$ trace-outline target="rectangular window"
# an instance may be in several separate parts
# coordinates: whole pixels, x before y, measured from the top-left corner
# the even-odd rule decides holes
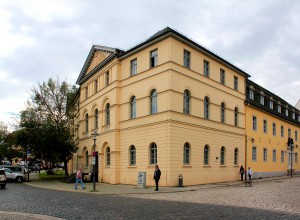
[[[234,90],[238,91],[238,77],[234,76]]]
[[[298,115],[298,120],[300,123],[300,115]]]
[[[281,126],[281,137],[284,137],[284,128],[285,127]]]
[[[256,149],[256,147],[252,147],[252,161],[255,162],[256,162],[257,158]]]
[[[295,121],[295,113],[293,111],[292,116],[292,117]]]
[[[291,135],[291,130],[292,129],[288,128],[288,136],[290,139]]]
[[[273,150],[273,153],[272,158],[274,163],[276,163],[276,150]]]
[[[220,83],[224,85],[225,85],[225,70],[221,69],[220,70]]]
[[[184,67],[189,68],[190,68],[191,53],[189,51],[185,50],[184,51]]]
[[[94,92],[97,93],[98,89],[98,82],[97,78],[94,82]]]
[[[274,122],[272,128],[273,126],[273,135],[276,136],[276,124]]]
[[[130,75],[132,76],[137,74],[137,59],[133,59],[135,60],[131,60]]]
[[[249,90],[249,98],[250,100],[254,100],[254,92],[251,90]]]
[[[262,94],[260,97],[260,104],[263,105],[264,105],[264,96]]]
[[[88,87],[86,87],[85,90],[85,99],[89,98],[88,97]]]
[[[256,116],[253,116],[252,118],[253,130],[256,131],[257,129],[257,120]]]
[[[150,68],[154,67],[158,65],[158,51],[157,49],[150,52]]]
[[[295,141],[298,141],[298,133],[299,132],[295,131]]]
[[[270,109],[273,109],[273,101],[270,101],[269,104]]]
[[[105,86],[108,86],[109,84],[110,79],[109,78],[109,72],[108,70],[105,74]]]
[[[267,162],[267,150],[265,147],[263,150],[263,161],[266,162]]]
[[[282,149],[281,154],[281,163],[284,163],[284,151]]]
[[[209,69],[210,71],[209,66],[209,62],[205,60],[204,61],[204,76],[209,77]]]
[[[289,112],[288,109],[285,109],[285,115],[288,116],[289,116]]]
[[[264,133],[267,133],[267,120],[263,120],[263,129]]]
[[[281,107],[282,106],[278,105],[278,112],[281,113]]]

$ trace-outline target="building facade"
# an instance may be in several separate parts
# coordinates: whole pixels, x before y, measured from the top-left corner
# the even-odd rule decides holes
[[[299,140],[300,124],[300,111],[279,97],[250,80],[247,80],[247,95],[245,103],[246,103],[246,148],[247,166],[250,166],[253,170],[255,174],[255,178],[285,175],[292,169],[295,173],[299,173],[300,168],[299,157],[299,150],[300,144]],[[288,138],[292,138],[294,143],[294,147],[288,146]]]
[[[229,181],[238,179],[239,166],[244,163],[245,109],[244,105],[245,89],[245,80],[248,76],[245,72],[170,28],[166,28],[139,45],[127,51],[122,51],[112,48],[97,46],[93,46],[76,83],[80,85],[79,109],[75,134],[79,149],[72,162],[72,169],[80,167],[87,173],[92,173],[93,132],[100,133],[96,140],[97,167],[96,172],[99,181],[114,184],[137,184],[137,172],[144,170],[147,174],[147,185],[154,185],[153,178],[153,171],[156,163],[160,166],[162,173],[160,184],[164,186],[174,186],[178,184],[178,174],[184,175],[184,184],[191,185],[205,183]]]
[[[137,184],[137,172],[146,172],[146,184],[150,186],[155,184],[153,180],[153,172],[156,164],[160,166],[162,173],[160,185],[165,186],[178,186],[178,175],[184,175],[184,185],[190,185],[239,180],[239,167],[247,164],[250,147],[246,148],[249,137],[259,141],[259,137],[247,130],[249,126],[249,115],[260,114],[266,114],[262,109],[253,107],[252,102],[246,102],[249,75],[237,67],[176,31],[166,27],[142,43],[127,51],[93,45],[76,82],[80,87],[77,101],[78,111],[74,123],[74,131],[76,142],[79,148],[70,164],[71,172],[75,172],[78,167],[82,168],[84,173],[92,173],[92,156],[94,151],[96,167],[96,181],[114,184]],[[293,122],[290,127],[295,131],[299,128],[299,122]],[[284,165],[280,164],[275,170],[284,172]],[[255,171],[260,165],[248,163]],[[100,135],[94,137],[95,132]],[[282,118],[275,117],[277,121]]]

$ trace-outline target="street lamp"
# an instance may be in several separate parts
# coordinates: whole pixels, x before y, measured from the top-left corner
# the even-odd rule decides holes
[[[245,173],[245,183],[247,187],[247,182],[248,184],[247,179],[248,172],[247,167],[247,162],[248,156],[247,157],[248,146],[248,141],[252,140],[251,141],[252,145],[253,144],[255,140],[251,137],[249,139],[247,135],[246,134],[245,139],[245,149],[246,147],[245,152],[245,169],[244,167]]]
[[[290,138],[289,136],[287,144],[289,149],[290,149],[291,153],[290,156],[291,154],[290,158],[291,164],[291,168],[290,166],[291,170],[290,168],[291,177],[294,177],[292,176],[293,174],[293,168],[292,170],[293,166],[293,151],[294,145],[293,138]]]
[[[93,156],[92,160],[93,166],[93,191],[97,190],[96,189],[96,180],[95,182],[96,173],[95,175],[96,169],[96,150],[95,152],[96,146],[96,136],[100,135],[95,131],[92,133],[94,142],[93,149]]]

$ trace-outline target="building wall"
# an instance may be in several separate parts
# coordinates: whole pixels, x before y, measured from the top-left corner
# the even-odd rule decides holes
[[[160,183],[163,186],[177,186],[179,173],[184,176],[184,185],[189,185],[236,180],[239,178],[238,170],[240,165],[244,163],[245,109],[244,105],[245,89],[245,77],[241,75],[204,53],[173,38],[169,37],[121,60],[116,58],[88,80],[81,85],[79,120],[79,164],[84,160],[84,152],[88,149],[90,165],[93,142],[92,132],[96,131],[101,134],[97,138],[96,149],[99,153],[99,180],[110,183],[137,184],[137,171],[147,171],[147,185],[154,185],[153,178],[154,165],[149,164],[149,148],[151,143],[156,143],[158,150],[158,163],[162,171],[162,175]],[[150,94],[153,89],[157,89],[158,97],[158,113],[150,116]],[[183,94],[186,89],[190,91],[190,115],[183,114]],[[158,66],[149,69],[149,54],[153,49],[158,49]],[[190,146],[190,164],[183,164],[183,145],[188,142]],[[136,166],[129,166],[129,148],[133,144],[136,148]],[[183,67],[183,53],[184,49],[191,52],[191,69]],[[136,118],[130,120],[130,100],[132,96],[136,96]],[[110,103],[111,109],[110,113],[111,123],[108,127],[105,123],[105,114],[104,110],[106,103]],[[206,96],[210,98],[209,119],[204,119],[204,100]],[[203,59],[210,61],[210,77],[204,77],[203,72]],[[137,59],[137,75],[130,76],[130,63],[132,59]],[[209,145],[210,149],[209,164],[204,166],[204,145]],[[226,105],[225,123],[220,122],[220,106],[223,101]],[[220,165],[220,150],[223,145],[226,149],[224,165]],[[106,156],[105,152],[108,146],[110,147],[111,162],[110,166],[106,166]],[[224,69],[226,74],[225,85],[220,84],[220,68]],[[96,129],[94,123],[95,118],[94,111],[97,107],[99,111],[99,118],[98,129]],[[238,76],[239,81],[238,92],[233,89],[233,76]],[[238,108],[238,126],[234,125],[234,108]],[[105,74],[108,70],[110,75],[110,84],[105,87]],[[87,112],[89,116],[89,127],[87,133],[85,129],[85,116]],[[238,148],[238,164],[234,164],[234,148]],[[96,78],[100,84],[96,93],[94,83]],[[88,98],[85,97],[85,88],[88,88]]]
[[[275,176],[282,175],[286,175],[288,167],[288,154],[289,152],[287,144],[288,136],[288,128],[292,129],[291,130],[291,136],[294,140],[295,147],[294,152],[298,154],[298,158],[299,156],[299,137],[297,141],[295,138],[295,131],[299,132],[298,133],[298,137],[300,131],[299,126],[295,125],[284,120],[274,116],[254,107],[250,106],[246,106],[246,120],[247,150],[247,166],[251,167],[255,175],[255,178]],[[300,167],[299,158],[297,163],[295,163],[295,158],[293,158],[293,168],[299,173]],[[252,120],[253,116],[257,116],[257,131],[253,130]],[[257,156],[255,161],[252,160],[252,147],[256,147]],[[267,120],[267,133],[264,133],[263,126],[263,120]],[[267,149],[267,159],[265,162],[263,156],[263,149]],[[274,122],[276,125],[276,135],[273,135],[273,124]],[[273,150],[276,150],[276,162],[273,161]],[[284,153],[284,162],[281,162],[281,151],[285,152]],[[281,126],[285,127],[284,128],[284,137],[281,136]]]

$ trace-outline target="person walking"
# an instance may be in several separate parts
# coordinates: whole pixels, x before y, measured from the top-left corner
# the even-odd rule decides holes
[[[78,169],[77,173],[76,174],[76,182],[74,186],[75,187],[73,188],[77,190],[77,184],[80,183],[83,190],[84,189],[86,188],[83,183],[82,178],[82,174],[81,169]]]
[[[251,168],[249,166],[248,169],[248,177],[250,182],[252,179],[253,172]]]
[[[243,177],[244,177],[245,170],[243,166],[240,167],[240,172],[239,170],[241,177],[241,181],[243,181]]]
[[[155,169],[153,178],[155,181],[156,187],[155,191],[158,191],[158,185],[161,174],[161,172],[157,164],[155,167]]]

